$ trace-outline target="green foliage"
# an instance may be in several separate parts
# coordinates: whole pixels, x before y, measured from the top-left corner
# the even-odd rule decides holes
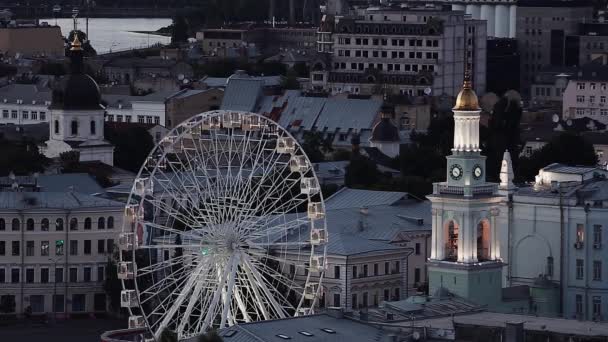
[[[540,169],[552,163],[561,163],[571,165],[593,166],[597,165],[597,157],[593,145],[585,140],[582,136],[568,132],[564,132],[558,136],[554,137],[549,143],[533,153],[529,158],[525,157],[520,158],[519,168],[515,174],[518,181],[533,181],[539,170]]]
[[[337,161],[343,161],[350,160],[352,156],[352,155],[351,151],[346,150],[342,149],[339,149],[335,151],[332,156],[332,160]]]
[[[324,161],[325,159],[324,153],[328,153],[332,151],[331,142],[323,138],[320,132],[305,132],[303,136],[303,140],[302,147],[304,151],[312,163]]]
[[[197,339],[197,342],[223,342],[223,340],[221,336],[214,330],[211,331],[205,334],[199,335]]]
[[[127,129],[116,129],[108,125],[105,129],[105,139],[112,143],[115,147],[114,156],[114,163],[117,167],[134,172],[138,172],[141,166],[154,146],[153,140],[147,129],[140,126],[130,127]]]
[[[0,135],[0,176],[5,176],[12,172],[18,175],[25,175],[44,171],[44,169],[51,161],[43,155],[39,153],[38,147],[33,141],[25,140],[21,142],[11,142],[4,140]]]
[[[17,67],[3,63],[0,63],[0,77],[4,77],[11,76],[15,75],[17,72]]]
[[[305,77],[305,78],[309,77],[309,69],[305,63],[297,63],[293,66],[292,70],[296,73],[297,77]]]
[[[234,59],[224,59],[209,61],[203,64],[197,64],[192,67],[196,78],[200,78],[205,76],[214,77],[229,77],[237,70],[243,70],[248,74],[253,76],[270,75],[286,75],[287,71],[286,66],[278,62],[261,62],[251,63],[246,61]]]
[[[380,174],[375,163],[367,158],[357,154],[355,154],[346,168],[345,179],[345,184],[347,187],[360,188],[367,188],[377,183],[380,179]]]
[[[283,79],[281,83],[282,88],[290,90],[296,89],[300,89],[301,88],[300,84],[297,79],[297,74],[295,70],[293,69],[289,69],[291,70],[288,70],[287,74]]]
[[[518,157],[521,149],[520,132],[520,122],[522,114],[522,109],[517,101],[510,100],[506,97],[502,97],[495,105],[487,128],[481,127],[480,132],[483,154],[487,157],[486,162],[486,174],[489,181],[497,181],[499,175],[502,158],[505,150],[510,150],[514,167],[516,169],[518,165]]]
[[[110,300],[110,309],[115,312],[119,312],[121,307],[120,304],[120,295],[122,288],[121,282],[118,278],[117,274],[118,270],[116,260],[118,259],[118,255],[115,253],[113,257],[109,257],[106,263],[105,274],[105,279],[103,284],[103,288],[106,294]]]
[[[176,333],[166,328],[161,332],[159,339],[159,342],[178,342],[178,337]]]
[[[173,23],[171,27],[171,45],[177,45],[181,43],[187,43],[189,35],[188,30],[188,25],[184,16],[180,14],[181,15],[176,15],[173,19]]]
[[[324,199],[325,199],[329,198],[332,195],[339,190],[339,186],[336,184],[324,184],[326,185],[321,185],[321,191]]]

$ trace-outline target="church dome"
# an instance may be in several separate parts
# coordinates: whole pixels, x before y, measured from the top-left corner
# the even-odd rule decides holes
[[[64,77],[54,90],[53,88],[51,109],[76,110],[98,110],[102,108],[100,105],[101,101],[101,97],[99,88],[96,82],[88,75],[83,72],[83,60],[81,44],[76,33],[75,38],[70,51],[71,56],[70,73]]]
[[[457,96],[456,103],[452,110],[469,111],[476,111],[480,110],[478,98],[475,92],[472,87],[469,75],[467,74],[464,79],[463,86],[460,92]]]
[[[372,131],[371,141],[388,142],[399,142],[400,140],[398,128],[393,124],[388,116],[383,116],[380,122],[375,125]]]

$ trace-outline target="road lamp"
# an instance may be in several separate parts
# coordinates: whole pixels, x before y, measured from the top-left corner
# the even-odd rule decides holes
[[[61,261],[61,258],[49,258],[48,260],[53,262],[54,268],[53,267],[54,280],[53,278],[54,287],[52,301],[52,309],[53,313],[52,317],[53,319],[53,324],[56,320],[56,307],[55,309],[57,297],[56,299],[57,291],[57,278],[56,274],[57,268],[56,266],[59,261]]]

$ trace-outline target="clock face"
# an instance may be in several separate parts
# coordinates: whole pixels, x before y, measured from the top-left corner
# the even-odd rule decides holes
[[[462,177],[463,173],[463,170],[461,166],[457,164],[455,164],[451,166],[450,174],[453,180],[458,180]]]
[[[475,179],[479,179],[483,175],[483,171],[480,165],[475,165],[473,169],[473,174]]]

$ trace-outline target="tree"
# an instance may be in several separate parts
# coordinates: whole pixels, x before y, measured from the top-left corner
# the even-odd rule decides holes
[[[178,337],[176,333],[172,331],[167,328],[165,328],[161,333],[159,338],[159,342],[178,342]]]
[[[205,334],[199,335],[197,339],[197,342],[223,342],[223,340],[221,336],[214,330],[211,331]]]
[[[296,71],[293,70],[295,69],[289,69],[286,76],[282,79],[281,86],[285,89],[291,90],[292,89],[300,89],[301,87],[299,82],[297,79],[297,75]]]
[[[560,163],[569,165],[592,166],[597,165],[597,156],[594,148],[592,144],[588,142],[580,135],[568,132],[565,132],[553,138],[549,143],[533,153],[529,158],[524,157],[520,158],[519,166],[515,174],[517,181],[533,181],[535,176],[541,168],[553,163]]]
[[[348,187],[368,187],[377,183],[380,179],[380,174],[375,163],[367,158],[355,153],[351,159],[349,164],[346,168],[345,179],[345,185]]]
[[[188,25],[186,19],[183,15],[176,15],[173,19],[171,34],[171,45],[179,45],[180,43],[184,43],[188,41]]]
[[[486,174],[489,180],[495,181],[498,180],[502,158],[505,150],[509,150],[511,154],[514,168],[518,166],[518,157],[521,149],[520,130],[520,122],[522,114],[522,108],[518,102],[503,96],[494,106],[489,123],[488,128],[480,127],[480,132],[483,154],[487,157],[486,162]]]
[[[12,172],[18,175],[25,175],[37,172],[42,172],[50,162],[50,160],[40,153],[36,144],[32,141],[24,138],[21,142],[15,142],[4,140],[0,135],[0,176],[5,176]]]
[[[323,139],[321,133],[317,132],[305,132],[303,136],[303,140],[302,147],[305,153],[308,157],[312,163],[324,161],[325,159],[324,152],[329,152],[332,150],[331,143],[327,139]]]
[[[106,125],[105,130],[105,138],[115,146],[114,159],[114,163],[117,167],[134,172],[138,172],[141,166],[154,146],[152,137],[146,128],[140,126],[130,127],[126,129],[119,129],[115,128],[110,125]]]
[[[110,310],[113,310],[115,312],[119,312],[121,307],[120,300],[120,295],[122,288],[121,282],[118,278],[117,272],[118,272],[116,261],[118,259],[118,255],[115,253],[113,257],[109,257],[106,263],[105,275],[105,279],[103,285],[104,290],[106,294],[110,300]]]

